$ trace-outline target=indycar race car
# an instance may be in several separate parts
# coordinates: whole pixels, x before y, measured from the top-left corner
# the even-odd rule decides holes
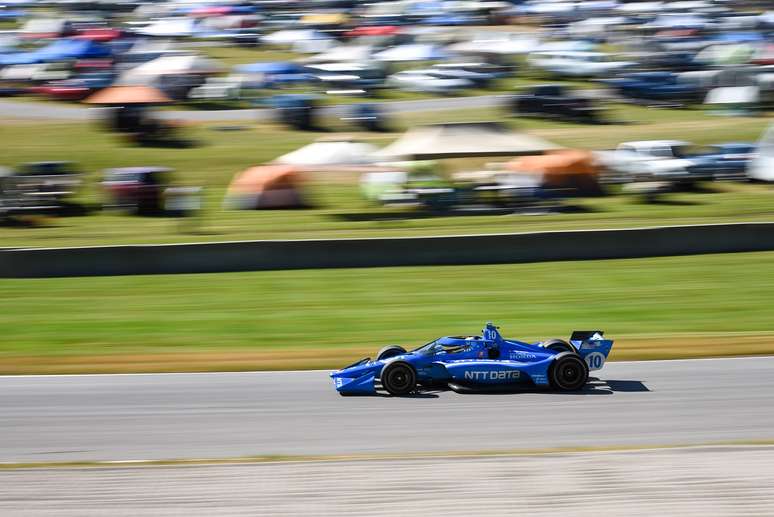
[[[459,393],[498,390],[511,390],[523,385],[547,386],[560,391],[576,391],[582,389],[587,382],[590,370],[601,370],[611,350],[614,341],[603,338],[603,331],[574,331],[568,342],[557,339],[532,344],[515,340],[505,340],[492,323],[487,323],[481,336],[442,337],[409,352],[397,345],[390,345],[380,350],[375,360],[366,358],[330,374],[336,389],[341,395],[375,394],[387,394],[395,396],[405,396],[417,391],[422,387],[447,387]]]

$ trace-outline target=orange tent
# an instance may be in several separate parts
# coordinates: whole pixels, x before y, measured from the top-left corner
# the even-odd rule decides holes
[[[306,207],[300,187],[301,178],[298,169],[292,166],[284,165],[252,166],[236,176],[228,187],[225,202],[226,208],[239,209],[293,208]]]
[[[84,102],[91,104],[125,105],[126,104],[159,104],[172,102],[172,100],[161,91],[156,88],[145,86],[112,86],[99,91],[87,98]]]
[[[600,168],[591,151],[568,149],[549,152],[545,154],[520,157],[508,162],[507,166],[509,170],[521,173],[540,175],[542,179],[541,183],[544,188],[550,188],[571,189],[583,194],[597,194],[602,192],[598,180]]]

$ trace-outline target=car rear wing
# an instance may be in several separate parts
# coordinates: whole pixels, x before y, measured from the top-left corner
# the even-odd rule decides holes
[[[573,331],[569,340],[575,344],[575,342],[582,342],[594,339],[597,340],[602,339],[604,335],[604,331],[598,330],[593,330],[591,331]]]
[[[588,366],[590,371],[601,369],[605,362],[610,352],[614,341],[604,338],[604,332],[600,330],[594,330],[592,331],[573,331],[570,340],[571,344],[577,349],[579,355],[584,359]]]

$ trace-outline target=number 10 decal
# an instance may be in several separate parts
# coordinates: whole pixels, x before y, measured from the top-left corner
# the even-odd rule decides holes
[[[593,352],[584,357],[590,370],[596,370],[601,369],[604,364],[605,360],[604,355],[600,352]]]

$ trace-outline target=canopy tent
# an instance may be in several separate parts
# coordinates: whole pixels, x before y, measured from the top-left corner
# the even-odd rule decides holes
[[[304,166],[347,165],[358,165],[373,162],[372,154],[378,150],[374,145],[350,140],[330,140],[315,142],[275,159],[275,163]]]
[[[99,91],[87,98],[84,102],[91,104],[115,105],[138,104],[160,104],[172,102],[172,100],[159,90],[149,86],[112,86]]]
[[[524,133],[512,131],[500,123],[490,122],[480,122],[478,123],[455,123],[435,124],[411,128],[392,144],[374,153],[374,157],[381,160],[394,159],[412,159],[416,160],[464,157],[491,156],[511,156],[540,153],[561,147],[546,140]]]
[[[540,176],[540,183],[543,188],[556,189],[568,189],[584,194],[598,194],[602,192],[598,179],[600,166],[590,151],[571,149],[563,149],[540,155],[524,156],[511,161],[506,166],[509,170],[519,173],[536,175]]]
[[[389,48],[374,55],[375,59],[381,61],[395,62],[408,61],[434,61],[446,59],[450,57],[449,53],[438,46],[430,44],[407,44]]]
[[[287,165],[270,165],[251,167],[235,176],[228,188],[224,202],[225,207],[230,209],[300,208],[306,206],[300,187],[300,175],[295,167]]]

